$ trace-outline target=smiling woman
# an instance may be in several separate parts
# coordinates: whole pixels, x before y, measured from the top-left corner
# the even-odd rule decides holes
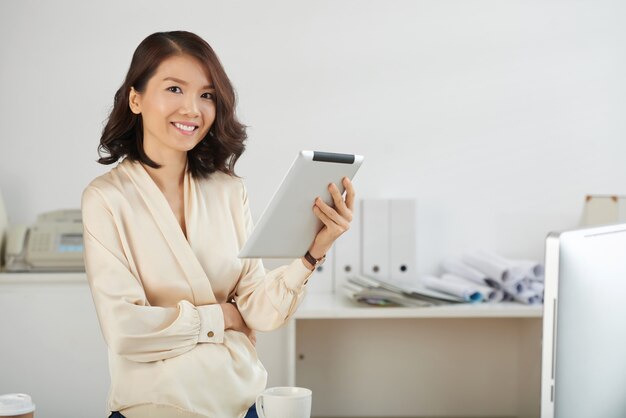
[[[234,165],[245,149],[246,131],[235,115],[236,99],[234,89],[217,56],[209,44],[194,34],[182,31],[165,33],[156,33],[149,36],[137,47],[124,83],[115,94],[114,105],[107,123],[103,130],[99,150],[110,155],[101,157],[98,161],[103,164],[111,164],[126,156],[132,161],[139,161],[153,168],[159,168],[160,164],[154,161],[157,157],[150,154],[144,147],[155,147],[154,141],[159,141],[170,148],[189,151],[189,169],[194,177],[205,177],[218,170],[234,175]],[[184,134],[188,140],[177,143],[174,133]],[[189,136],[189,126],[196,127]],[[183,113],[177,113],[180,107]]]
[[[143,147],[146,154],[159,161],[185,161],[187,152],[193,150],[206,136],[216,117],[215,92],[209,80],[210,75],[204,69],[201,63],[186,54],[166,58],[159,66],[156,72],[150,79],[143,92],[138,92],[132,85],[129,97],[129,105],[132,113],[141,116],[144,130]],[[180,78],[167,76],[175,73]],[[194,81],[187,82],[182,78]],[[206,142],[211,142],[208,137]]]
[[[235,93],[214,52],[206,42],[193,33],[177,31],[151,34],[136,49],[124,85],[116,92],[112,112],[101,137],[100,150],[110,154],[99,159],[100,164],[120,164],[90,182],[82,194],[82,210],[85,268],[102,333],[108,347],[111,385],[107,407],[114,417],[139,418],[240,418],[257,416],[250,407],[266,385],[267,373],[256,353],[254,331],[269,331],[284,325],[300,305],[315,264],[349,226],[355,194],[347,178],[345,202],[336,187],[329,187],[335,209],[322,201],[311,204],[311,209],[324,224],[304,256],[268,272],[260,259],[237,258],[253,227],[246,186],[234,172],[235,163],[244,150],[245,128],[235,117]]]

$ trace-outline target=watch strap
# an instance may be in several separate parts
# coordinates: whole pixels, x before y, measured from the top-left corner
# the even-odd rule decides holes
[[[321,257],[323,258],[318,259],[314,258],[310,253],[308,250],[307,251],[304,256],[305,259],[315,268],[320,262],[321,261],[325,259],[325,255]]]

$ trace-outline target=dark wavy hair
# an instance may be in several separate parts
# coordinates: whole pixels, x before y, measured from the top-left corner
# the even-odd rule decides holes
[[[135,50],[125,81],[115,94],[113,107],[103,130],[98,149],[99,163],[108,165],[119,161],[122,157],[141,162],[153,168],[162,167],[149,158],[143,149],[143,131],[142,116],[133,113],[129,106],[129,97],[131,86],[138,92],[143,93],[149,80],[155,73],[160,63],[171,56],[188,55],[197,59],[205,68],[210,77],[215,89],[216,115],[214,122],[204,138],[188,153],[188,164],[191,174],[195,177],[208,177],[212,172],[219,171],[235,176],[234,165],[244,151],[247,137],[246,126],[240,123],[235,115],[236,97],[234,89],[217,56],[209,44],[196,34],[185,31],[155,32],[144,39]],[[103,157],[102,152],[109,154]]]

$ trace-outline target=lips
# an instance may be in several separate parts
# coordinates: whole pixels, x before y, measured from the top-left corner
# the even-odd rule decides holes
[[[177,131],[184,135],[193,135],[198,128],[198,126],[194,125],[177,122],[170,123],[174,126]],[[177,124],[186,127],[193,127],[193,129],[191,130],[184,129],[178,126],[177,125]]]

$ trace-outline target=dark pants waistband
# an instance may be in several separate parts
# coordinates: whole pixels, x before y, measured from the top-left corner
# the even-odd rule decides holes
[[[257,415],[255,406],[253,405],[248,411],[245,417],[246,418],[258,418],[258,415]],[[114,410],[108,418],[127,418],[119,412]]]

